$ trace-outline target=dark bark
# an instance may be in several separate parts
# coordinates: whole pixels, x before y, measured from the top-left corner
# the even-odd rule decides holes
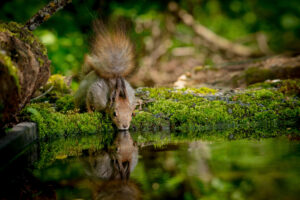
[[[16,23],[1,24],[0,41],[0,128],[4,126],[5,124],[14,120],[20,111],[30,100],[36,90],[46,83],[50,75],[50,62],[48,58],[46,49],[31,32],[47,20],[55,13],[72,1],[70,0],[54,0],[36,13],[24,26]]]
[[[4,30],[0,32],[0,110],[0,127],[2,127],[5,123],[13,121],[15,117],[19,112],[30,100],[36,90],[46,83],[50,75],[50,62],[48,59],[47,52],[45,48],[32,33],[32,32],[15,23],[11,23],[7,24],[1,24]]]

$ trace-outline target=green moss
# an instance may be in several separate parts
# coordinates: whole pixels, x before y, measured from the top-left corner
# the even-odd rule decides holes
[[[48,61],[47,53],[47,49],[33,33],[27,29],[23,27],[24,26],[15,22],[10,22],[8,23],[0,23],[0,32],[4,32],[9,34],[11,37],[15,37],[22,41],[30,46],[32,51],[35,53],[37,61],[39,62],[40,66],[40,67],[47,66],[49,65],[45,65],[45,62]],[[1,42],[1,46],[4,50],[5,48],[5,44]]]
[[[43,66],[45,62],[44,61],[43,59],[38,57],[38,59],[37,59],[39,63],[40,66]]]
[[[280,92],[287,96],[300,96],[300,79],[288,79],[284,80],[272,81],[267,81],[250,85],[248,88],[256,88],[271,89],[275,89]]]
[[[12,36],[14,36],[21,40],[22,41],[30,45],[30,46],[34,46],[34,47],[39,49],[43,54],[43,55],[47,55],[47,50],[45,47],[34,34],[30,31],[23,27],[24,26],[15,22],[10,22],[8,23],[0,23],[0,32],[4,32],[8,33]],[[41,66],[43,66],[42,64]]]
[[[0,51],[0,58],[3,62],[4,60],[4,65],[7,67],[9,75],[12,76],[18,89],[19,94],[21,89],[20,86],[18,74],[18,70],[17,67],[13,64],[10,57],[5,55]]]
[[[56,75],[52,75],[48,80],[47,85],[46,83],[45,88],[46,90],[52,86],[54,86],[54,89],[60,92],[69,92],[70,89],[68,85],[66,84],[65,79],[66,77],[59,74],[54,74]]]
[[[217,91],[214,89],[209,88],[205,87],[200,87],[202,88],[184,88],[177,90],[180,91],[187,92],[197,94],[215,94]]]
[[[56,101],[56,110],[61,112],[65,113],[70,110],[74,110],[75,108],[74,99],[73,95],[65,95],[65,96],[61,98]]]
[[[143,105],[142,110],[136,110],[131,125],[131,130],[138,131],[152,131],[167,130],[190,135],[205,134],[210,130],[231,130],[231,133],[237,130],[241,130],[248,134],[255,134],[258,130],[260,135],[262,135],[270,130],[285,130],[288,128],[299,128],[300,104],[299,97],[291,98],[274,88],[266,89],[248,89],[242,92],[230,95],[223,99],[215,95],[210,94],[206,95],[201,94],[197,89],[190,89],[178,90],[170,88],[142,88],[137,89],[136,95],[147,103]],[[38,123],[41,136],[62,135],[74,135],[85,133],[89,133],[102,132],[108,130],[112,130],[112,123],[108,118],[100,113],[79,113],[74,109],[73,96],[67,95],[58,100],[53,104],[42,103],[29,105],[25,110],[25,116]]]
[[[250,89],[238,94],[233,95],[226,100],[215,97],[210,100],[204,96],[190,91],[190,89],[180,90],[176,90],[168,88],[144,88],[137,92],[141,99],[154,99],[143,108],[147,112],[142,114],[138,121],[134,121],[135,127],[141,127],[136,124],[143,124],[143,126],[153,126],[153,123],[157,123],[153,118],[156,116],[167,121],[171,129],[182,133],[187,132],[199,131],[205,129],[205,127],[215,127],[213,128],[223,127],[227,125],[232,126],[243,126],[248,127],[248,129],[262,125],[268,125],[267,127],[277,128],[280,126],[296,126],[298,120],[300,103],[298,99],[287,99],[284,94],[274,89]]]
[[[278,86],[278,82],[264,81],[266,82],[261,82],[252,84],[248,86],[249,89],[258,88],[264,89],[277,88]]]
[[[185,100],[183,99],[187,100],[192,98],[195,96],[200,96],[204,94],[215,94],[217,90],[213,89],[204,87],[201,88],[185,88],[181,89],[167,88],[142,88],[138,94],[139,95],[149,94],[148,98],[163,99]]]
[[[68,136],[72,135],[85,134],[110,131],[113,130],[112,124],[110,120],[105,116],[100,113],[95,112],[93,113],[79,113],[75,110],[70,110],[65,113],[57,112],[51,104],[47,103],[39,103],[35,104],[30,104],[22,111],[22,115],[37,123],[38,124],[39,134],[41,138],[45,137],[60,136]]]
[[[262,82],[268,79],[274,79],[275,77],[271,70],[267,69],[263,69],[256,67],[250,67],[252,68],[248,68],[244,73],[244,77],[247,85],[253,84],[255,83]]]
[[[300,96],[300,81],[299,79],[293,80],[287,79],[289,80],[282,81],[279,88],[279,91],[286,95],[292,96],[297,95],[295,96]]]
[[[38,101],[42,102],[43,101],[49,101],[54,103],[57,100],[63,97],[67,94],[70,94],[71,92],[70,86],[67,83],[67,77],[63,76],[59,74],[55,74],[50,77],[45,85],[41,88],[40,87],[40,92],[43,93],[48,92],[46,91],[50,90],[44,97],[38,100]]]
[[[162,145],[189,142],[200,139],[210,141],[218,141],[242,139],[247,138],[258,139],[286,135],[291,137],[300,135],[299,128],[300,102],[298,98],[286,98],[287,96],[274,88],[270,89],[248,89],[240,93],[234,94],[226,100],[216,99],[208,100],[205,96],[197,94],[188,90],[183,91],[169,88],[143,88],[137,90],[137,96],[145,100],[151,100],[143,106],[143,110],[136,110],[131,125],[131,133],[133,138],[139,146],[153,145],[156,147],[162,147]],[[43,168],[58,159],[64,159],[71,156],[84,154],[82,153],[87,150],[92,151],[98,151],[105,148],[113,140],[112,125],[111,121],[100,113],[79,113],[73,109],[73,99],[71,95],[67,95],[58,100],[52,105],[48,103],[31,104],[23,112],[25,116],[29,116],[31,120],[37,122],[41,137],[58,136],[70,136],[68,137],[61,137],[51,143],[47,142],[41,142],[41,158],[37,165],[38,168]],[[101,133],[88,136],[89,133]]]
[[[158,114],[153,114],[149,112],[141,111],[136,111],[132,121],[131,123],[131,127],[132,129],[143,130],[143,131],[148,130],[161,130],[165,127],[167,127],[169,126],[169,122],[163,118]]]

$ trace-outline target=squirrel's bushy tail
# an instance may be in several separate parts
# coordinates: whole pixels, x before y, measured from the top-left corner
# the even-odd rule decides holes
[[[107,78],[123,77],[129,74],[134,66],[133,61],[134,60],[133,47],[130,41],[126,36],[125,31],[120,28],[116,29],[112,31],[108,31],[101,22],[97,22],[94,26],[95,33],[95,37],[93,42],[90,56],[85,59],[87,59],[87,63],[100,77]]]

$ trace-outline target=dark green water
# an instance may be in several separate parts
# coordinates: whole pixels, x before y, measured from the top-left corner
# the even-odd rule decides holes
[[[65,148],[65,153],[54,153],[59,151],[54,142],[47,142],[47,148],[42,144],[36,146],[34,151],[38,153],[32,165],[13,164],[5,175],[9,180],[2,178],[1,190],[1,197],[16,199],[20,198],[29,199],[156,199],[202,199],[206,200],[225,199],[241,200],[246,199],[299,199],[300,191],[300,141],[292,140],[285,136],[258,140],[246,139],[230,141],[226,140],[216,142],[199,140],[181,143],[172,143],[154,146],[151,142],[137,143],[134,138],[141,140],[140,136],[122,132],[113,137],[111,143],[98,148],[86,138]],[[84,146],[80,152],[77,148],[76,144]],[[90,136],[94,142],[98,139],[94,136]],[[54,155],[55,159],[46,159]],[[13,174],[9,176],[9,170]]]

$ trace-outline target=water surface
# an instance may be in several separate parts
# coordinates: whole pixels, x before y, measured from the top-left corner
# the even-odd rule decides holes
[[[64,155],[60,154],[55,155],[58,151],[55,142],[48,142],[34,148],[38,155],[32,165],[14,164],[10,167],[2,180],[2,197],[14,199],[21,197],[51,199],[192,199],[297,199],[300,194],[300,141],[289,140],[287,136],[257,140],[253,139],[211,141],[203,140],[197,140],[181,142],[172,142],[160,145],[149,142],[136,142],[136,138],[143,137],[136,133],[131,136],[129,132],[121,132],[114,135],[109,143],[98,148],[90,144],[87,138],[80,152],[68,147],[73,153]],[[98,139],[94,136],[90,136],[94,142]],[[54,154],[56,159],[47,159]],[[82,141],[78,145],[82,145]],[[47,148],[43,145],[47,144]]]

